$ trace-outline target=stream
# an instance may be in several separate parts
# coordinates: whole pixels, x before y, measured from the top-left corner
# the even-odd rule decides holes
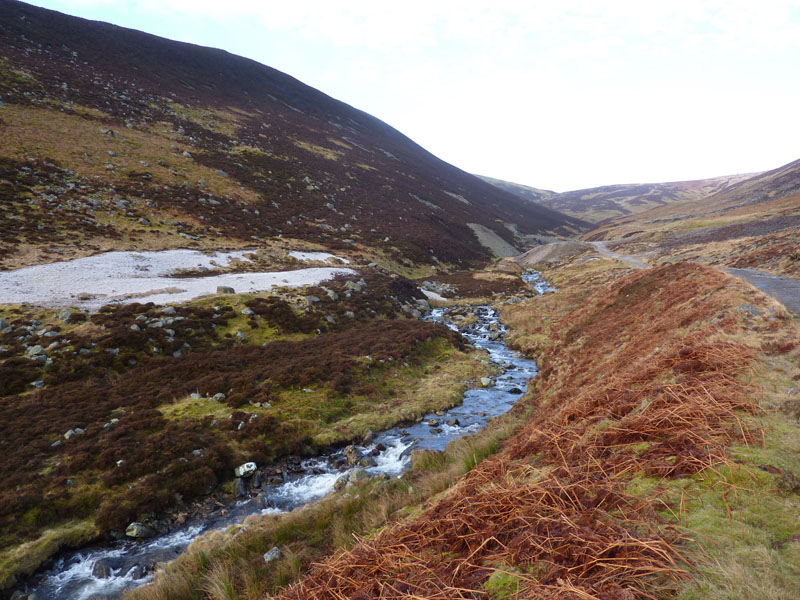
[[[152,581],[152,566],[178,557],[199,534],[242,522],[248,515],[286,512],[321,498],[333,491],[337,481],[352,470],[347,464],[343,448],[334,452],[303,461],[297,474],[285,474],[283,483],[262,486],[258,494],[217,511],[202,523],[189,523],[166,534],[142,541],[127,539],[65,553],[31,579],[25,592],[31,594],[31,600],[94,600],[118,598],[127,590]],[[370,443],[355,446],[360,456],[373,458],[375,464],[365,469],[370,476],[398,477],[410,467],[412,449],[443,450],[450,441],[481,430],[489,420],[508,411],[526,390],[527,382],[538,373],[536,363],[507,347],[504,341],[504,329],[495,310],[486,305],[468,309],[477,318],[473,324],[458,326],[450,317],[464,308],[433,309],[425,319],[444,323],[452,330],[459,331],[472,344],[487,351],[490,360],[503,370],[487,385],[467,390],[460,405],[438,414],[427,414],[416,424],[395,427],[375,435]],[[522,277],[539,295],[554,290],[535,271]]]

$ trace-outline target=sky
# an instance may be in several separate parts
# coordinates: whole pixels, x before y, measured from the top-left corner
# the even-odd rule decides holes
[[[366,0],[28,0],[32,4],[95,20],[101,20],[178,40],[220,48],[267,64],[389,123],[439,157],[467,171],[545,189],[563,191],[610,184],[675,181],[768,170],[800,158],[800,0],[502,0],[497,2],[464,0],[405,0],[401,3]]]

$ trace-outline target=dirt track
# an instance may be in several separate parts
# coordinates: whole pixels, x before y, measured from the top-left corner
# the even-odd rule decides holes
[[[605,256],[625,263],[636,268],[645,269],[650,267],[637,257],[630,255],[625,255],[614,252],[608,249],[604,241],[592,241],[591,243],[599,253]]]
[[[730,268],[725,271],[732,275],[743,278],[763,292],[779,300],[789,310],[796,313],[800,313],[800,280],[775,275],[754,269],[738,268]]]

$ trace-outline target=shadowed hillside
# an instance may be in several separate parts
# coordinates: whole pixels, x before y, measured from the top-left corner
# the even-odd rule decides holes
[[[198,246],[249,244],[281,236],[313,242],[340,251],[370,247],[395,258],[427,263],[478,263],[491,256],[467,224],[479,225],[509,244],[516,244],[515,234],[574,234],[582,224],[559,213],[527,203],[443,162],[383,122],[267,66],[218,50],[180,43],[99,22],[92,22],[8,0],[0,0],[0,192],[2,199],[0,256],[6,267],[57,259],[79,244],[88,252],[117,248]],[[41,222],[41,211],[52,213],[54,219]]]

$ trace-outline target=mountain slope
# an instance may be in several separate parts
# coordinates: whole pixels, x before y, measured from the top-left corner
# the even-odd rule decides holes
[[[539,201],[542,205],[594,223],[639,213],[653,208],[678,202],[698,200],[715,193],[721,193],[752,175],[736,175],[692,181],[661,183],[633,184],[618,184],[565,192]]]
[[[537,188],[481,175],[475,175],[479,178],[499,188],[507,191],[532,202],[541,204],[544,201],[557,195],[557,192]]]
[[[67,254],[78,244],[88,252],[121,247],[167,247],[188,244],[200,247],[251,244],[281,236],[342,250],[376,250],[395,258],[430,263],[477,263],[491,257],[467,224],[478,224],[513,245],[514,233],[574,234],[581,222],[524,201],[438,159],[390,126],[267,66],[217,50],[172,41],[99,22],[91,22],[9,0],[0,0],[0,140],[0,193],[3,197],[1,257],[6,267],[55,258],[44,253],[45,246]],[[41,222],[41,210],[55,214],[53,222]]]

